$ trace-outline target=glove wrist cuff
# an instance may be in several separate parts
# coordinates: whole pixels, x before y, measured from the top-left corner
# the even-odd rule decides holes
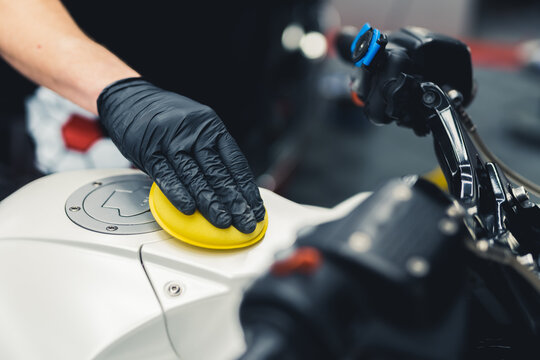
[[[139,85],[149,85],[151,84],[142,77],[131,77],[118,80],[110,84],[103,89],[97,99],[97,107],[99,116],[101,117],[104,104],[110,94],[127,87],[131,87]]]

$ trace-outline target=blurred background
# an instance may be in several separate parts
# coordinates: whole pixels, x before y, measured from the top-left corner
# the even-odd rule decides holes
[[[331,207],[355,193],[372,189],[388,178],[411,174],[425,174],[437,166],[430,137],[419,138],[410,130],[391,125],[380,127],[373,126],[350,100],[348,86],[351,67],[336,57],[332,42],[338,29],[346,24],[360,27],[367,21],[384,31],[411,25],[420,26],[461,39],[470,46],[478,92],[469,112],[485,141],[498,156],[535,182],[540,182],[540,2],[531,0],[500,1],[496,0],[331,0],[279,0],[266,2],[238,2],[215,5],[208,12],[208,4],[184,4],[173,10],[157,1],[150,7],[147,2],[130,1],[128,8],[100,0],[89,2],[66,0],[65,4],[81,27],[92,37],[105,45],[156,84],[208,104],[218,112],[247,155],[260,184],[298,202]],[[0,60],[0,200],[26,183],[46,173],[98,166],[129,166],[124,160],[109,161],[106,135],[92,116],[43,89],[35,95],[36,87]]]

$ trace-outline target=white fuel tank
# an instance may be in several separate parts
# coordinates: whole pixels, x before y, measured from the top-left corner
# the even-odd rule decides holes
[[[0,359],[186,359],[234,359],[243,352],[244,343],[238,317],[238,310],[243,291],[257,277],[268,269],[276,253],[292,245],[300,228],[341,217],[365,198],[368,194],[359,194],[333,209],[299,205],[264,189],[260,191],[270,220],[264,240],[254,246],[234,251],[219,251],[196,248],[172,238],[155,223],[148,208],[148,191],[152,181],[140,172],[133,170],[86,170],[47,176],[27,185],[0,203]]]

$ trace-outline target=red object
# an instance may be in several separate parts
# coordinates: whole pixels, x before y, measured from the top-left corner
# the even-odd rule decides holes
[[[104,136],[97,121],[77,114],[72,114],[66,123],[62,127],[62,135],[66,148],[77,151],[85,152],[98,140]]]
[[[475,66],[490,67],[508,69],[519,69],[523,64],[523,62],[519,55],[519,44],[515,43],[502,43],[468,39],[462,40],[468,45],[471,51],[472,62]]]
[[[334,28],[330,29],[324,34],[326,38],[328,46],[328,57],[333,58],[337,57],[336,42],[337,36],[339,32],[339,28]]]
[[[322,256],[317,249],[310,247],[300,247],[290,257],[284,260],[275,262],[271,269],[272,274],[279,276],[285,276],[290,274],[293,272],[298,272],[306,274],[312,274],[322,264]]]
[[[356,106],[360,107],[364,107],[365,105],[364,101],[361,99],[355,91],[351,91],[351,95],[352,101]]]

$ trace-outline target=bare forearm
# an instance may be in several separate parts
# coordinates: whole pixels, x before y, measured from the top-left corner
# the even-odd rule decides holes
[[[4,59],[23,74],[35,82],[51,89],[97,115],[96,102],[97,98],[104,87],[117,80],[138,75],[134,70],[130,68],[109,51],[87,37],[76,25],[62,5],[59,0],[0,0],[0,53]]]

